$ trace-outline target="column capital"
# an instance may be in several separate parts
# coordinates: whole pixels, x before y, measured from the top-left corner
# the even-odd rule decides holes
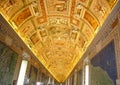
[[[30,56],[27,52],[23,51],[22,54],[23,59],[29,61],[31,57]]]
[[[88,65],[90,62],[89,56],[88,58],[87,56],[84,60],[84,65]]]

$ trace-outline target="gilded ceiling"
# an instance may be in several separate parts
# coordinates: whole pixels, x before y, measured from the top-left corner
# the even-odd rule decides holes
[[[107,17],[110,13],[114,6],[117,2],[117,0],[0,0],[0,12],[8,22],[13,28],[15,31],[25,43],[28,47],[34,54],[36,57],[45,67],[53,76],[56,80],[60,82],[64,82],[65,80],[69,75],[72,71],[75,66],[85,52],[87,48],[97,33],[100,29],[103,23]]]

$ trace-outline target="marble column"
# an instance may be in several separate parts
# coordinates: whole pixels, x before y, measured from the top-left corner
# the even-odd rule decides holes
[[[24,60],[22,60],[22,61],[19,74],[18,78],[17,85],[23,85],[24,83],[25,75],[27,67],[28,61]]]
[[[75,69],[74,76],[74,85],[77,85],[77,71]]]
[[[90,65],[89,67],[90,62],[88,57],[87,56],[84,60],[83,69],[83,80],[82,85],[90,85],[90,79],[89,81],[90,77],[89,79],[90,73]]]
[[[28,55],[25,51],[23,51],[22,56],[22,60],[21,64],[18,78],[17,83],[17,85],[23,85],[24,84],[24,80],[26,75],[27,65],[28,67],[28,62],[30,59],[29,53]],[[28,83],[29,83],[29,82],[28,81]]]
[[[51,78],[49,77],[47,85],[51,84]]]
[[[70,85],[70,78],[68,78],[67,83],[67,85]]]
[[[52,80],[52,85],[56,85],[54,83],[54,77]]]

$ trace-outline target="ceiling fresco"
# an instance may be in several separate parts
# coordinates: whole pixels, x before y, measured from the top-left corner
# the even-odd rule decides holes
[[[19,36],[33,53],[36,57],[45,67],[53,76],[56,80],[60,82],[64,82],[66,78],[67,78],[83,55],[93,39],[97,33],[100,29],[105,20],[117,2],[119,0],[0,0],[0,12],[12,27]]]

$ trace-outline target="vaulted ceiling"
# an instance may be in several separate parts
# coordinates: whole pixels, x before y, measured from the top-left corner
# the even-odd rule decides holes
[[[12,27],[19,36],[33,53],[36,57],[45,67],[53,76],[57,80],[60,82],[64,82],[80,59],[85,52],[87,48],[90,44],[93,39],[100,29],[105,20],[117,2],[117,0],[0,0],[0,12]]]

